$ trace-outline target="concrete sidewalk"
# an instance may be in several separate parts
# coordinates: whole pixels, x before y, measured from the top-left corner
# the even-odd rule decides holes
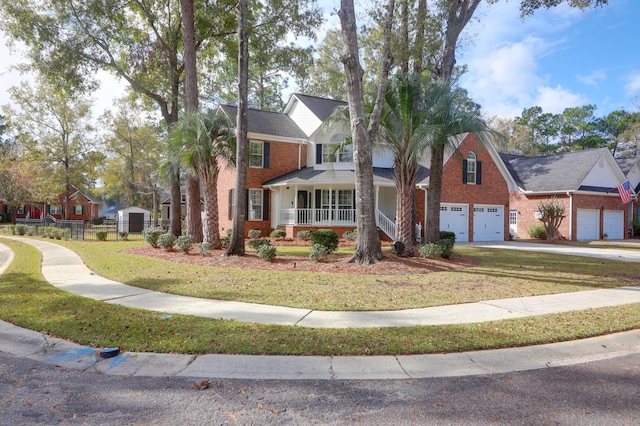
[[[209,355],[200,356],[128,353],[106,360],[97,357],[95,348],[83,347],[0,322],[0,351],[53,363],[57,365],[108,372],[114,374],[151,375],[182,375],[198,377],[313,379],[411,378],[493,373],[531,369],[576,363],[619,356],[640,351],[640,330],[578,341],[531,347],[455,354],[370,357],[305,357]],[[366,327],[389,327],[480,322],[640,302],[640,286],[562,294],[487,301],[467,304],[389,312],[326,312],[234,302],[217,301],[165,294],[124,285],[96,275],[88,269],[74,252],[59,245],[39,240],[15,238],[36,247],[43,252],[42,271],[46,279],[58,288],[100,301],[161,312],[191,315],[239,321],[321,328]],[[0,244],[0,264],[10,262],[7,247]],[[640,262],[640,252],[623,253],[626,261]],[[571,246],[571,254],[576,255],[576,249]],[[516,248],[508,244],[505,248]]]

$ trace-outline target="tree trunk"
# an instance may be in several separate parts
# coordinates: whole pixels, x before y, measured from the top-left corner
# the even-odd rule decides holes
[[[185,91],[185,111],[188,113],[195,113],[198,109],[197,69],[196,56],[195,29],[194,16],[194,0],[180,0],[182,14],[183,30],[182,36],[184,53]],[[193,237],[195,242],[199,243],[203,241],[203,234],[201,214],[200,187],[200,182],[197,176],[189,175],[187,178],[185,194],[186,198],[187,228],[187,233]]]
[[[238,96],[238,105],[236,131],[237,146],[236,153],[236,182],[234,194],[233,229],[229,246],[226,255],[245,255],[244,236],[244,231],[246,204],[245,198],[248,142],[247,138],[248,122],[247,118],[248,110],[248,71],[249,59],[248,44],[249,40],[248,33],[248,0],[238,0],[238,67],[239,73]]]
[[[427,243],[436,243],[440,238],[440,206],[442,182],[442,177],[444,154],[444,145],[438,143],[431,146],[431,153],[430,172],[427,205],[427,219],[428,221],[425,238]]]
[[[213,169],[209,176],[201,176],[201,180],[203,183],[204,203],[205,209],[204,236],[204,241],[209,243],[212,249],[217,249],[221,248],[221,244],[219,228],[219,215],[218,208],[217,185],[218,169],[217,166],[212,168]]]
[[[367,126],[365,117],[362,79],[363,71],[360,65],[355,14],[353,0],[341,0],[341,8],[338,13],[341,23],[345,52],[341,59],[344,65],[346,77],[353,144],[353,155],[356,180],[357,244],[356,252],[349,261],[361,264],[370,264],[378,262],[382,257],[380,238],[377,229],[375,221],[375,196],[373,182],[372,142]]]
[[[449,3],[444,51],[438,71],[438,80],[450,84],[454,67],[456,62],[455,57],[457,41],[461,32],[469,21],[481,0],[461,0]],[[431,146],[431,154],[427,209],[426,243],[439,241],[440,227],[440,206],[442,187],[442,176],[445,145],[445,141],[440,141]]]
[[[396,214],[396,231],[395,240],[401,242],[404,246],[404,251],[403,256],[411,257],[415,255],[415,245],[416,241],[415,234],[415,195],[416,175],[415,170],[407,170],[407,168],[402,168],[396,167],[394,171],[394,177],[396,184],[397,191]]]

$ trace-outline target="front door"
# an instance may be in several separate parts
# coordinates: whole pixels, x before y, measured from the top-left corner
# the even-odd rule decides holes
[[[309,199],[308,192],[299,190],[297,193],[297,216],[298,214],[297,223],[300,224],[311,224],[311,217],[309,213]]]

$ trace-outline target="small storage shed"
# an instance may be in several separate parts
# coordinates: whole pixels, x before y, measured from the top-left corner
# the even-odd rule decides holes
[[[118,211],[117,222],[117,228],[118,232],[139,233],[146,227],[148,227],[150,223],[150,211],[137,207],[130,207]]]

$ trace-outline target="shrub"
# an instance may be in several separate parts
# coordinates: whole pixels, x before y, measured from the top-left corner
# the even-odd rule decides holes
[[[347,232],[343,233],[343,238],[349,241],[353,241],[357,239],[357,229],[355,229],[351,231],[345,231]]]
[[[280,239],[286,237],[286,231],[282,229],[276,229],[270,233],[270,237],[273,238],[278,238]]]
[[[27,226],[23,224],[19,224],[15,225],[15,233],[18,235],[25,235],[27,230]]]
[[[7,213],[1,212],[0,213],[0,223],[8,222],[9,218],[9,215]]]
[[[38,227],[36,226],[29,226],[27,230],[27,235],[30,236],[37,236],[38,232]]]
[[[253,249],[257,251],[258,251],[260,246],[264,245],[268,245],[270,244],[270,240],[266,239],[253,239],[248,242],[248,245]]]
[[[440,236],[439,234],[440,240],[450,239],[448,240],[451,240],[454,244],[456,239],[456,234],[455,232],[447,231],[440,231]]]
[[[58,233],[60,237],[59,239],[69,240],[71,236],[71,229],[69,228],[64,228],[62,229],[58,229]]]
[[[146,242],[153,247],[158,247],[158,238],[165,233],[164,229],[160,227],[149,227],[142,231],[143,236]]]
[[[636,236],[640,235],[640,220],[633,220],[632,223],[633,232],[634,236]]]
[[[227,228],[225,232],[227,237],[231,237],[231,236],[233,232],[233,228]]]
[[[95,225],[102,225],[104,222],[104,218],[96,218],[92,220],[92,224]]]
[[[101,241],[107,241],[108,231],[104,230],[98,230],[100,231],[96,231],[96,238]]]
[[[338,234],[334,231],[329,229],[321,229],[311,233],[310,238],[313,245],[318,244],[322,245],[329,249],[329,254],[337,250],[339,242]]]
[[[118,235],[120,239],[124,240],[128,240],[128,237],[129,233],[124,231],[120,232],[118,232]]]
[[[168,233],[163,233],[158,237],[158,241],[157,242],[160,247],[166,251],[171,251],[173,250],[176,243],[177,238],[175,235]]]
[[[311,231],[309,230],[300,230],[302,231],[298,231],[296,236],[297,236],[298,239],[307,240],[309,240],[311,237]]]
[[[439,244],[435,243],[428,243],[419,248],[419,254],[423,257],[427,258],[432,259],[440,258],[443,253],[442,248]]]
[[[193,236],[189,235],[180,235],[176,240],[176,244],[180,250],[181,251],[186,254],[187,253],[191,250],[193,246],[194,240]]]
[[[545,226],[541,223],[537,223],[528,228],[527,232],[530,238],[543,239],[547,240],[547,232]]]
[[[249,239],[256,239],[260,238],[261,234],[261,231],[258,229],[252,229],[248,231],[248,235]]]
[[[7,227],[9,235],[16,235],[16,231],[15,229],[16,225],[10,225]]]
[[[276,247],[272,245],[267,243],[262,245],[258,247],[257,251],[260,258],[267,261],[272,261],[276,256]]]
[[[221,237],[220,240],[222,248],[228,248],[231,240],[230,236],[223,236],[225,237]]]
[[[206,256],[210,255],[211,245],[209,242],[201,242],[198,246],[198,251],[201,256]]]
[[[309,256],[310,260],[319,262],[327,259],[332,252],[329,248],[323,245],[318,243],[314,243],[311,248],[310,254]]]
[[[454,242],[455,236],[454,239],[446,238],[440,240],[436,243],[440,248],[442,252],[441,255],[442,258],[449,259],[453,253],[454,246]]]

